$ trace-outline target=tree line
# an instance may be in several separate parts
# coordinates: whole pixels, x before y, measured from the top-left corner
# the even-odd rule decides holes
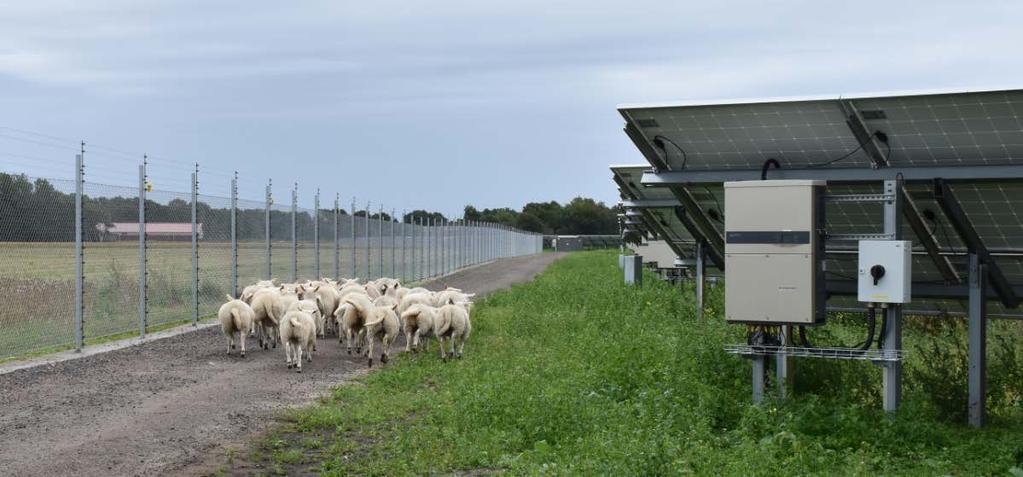
[[[0,241],[45,242],[74,241],[74,194],[62,192],[45,179],[30,180],[26,175],[0,173]],[[478,210],[471,205],[465,207],[465,220],[496,223],[540,233],[587,234],[617,234],[617,225],[614,211],[591,199],[577,198],[564,206],[555,202],[527,204],[521,212],[506,208]],[[96,197],[85,194],[83,198],[83,239],[87,241],[103,241],[117,238],[102,229],[116,222],[139,223],[138,197]],[[204,238],[208,240],[228,240],[230,236],[230,208],[214,207],[201,201],[196,205],[198,222],[202,223]],[[176,198],[166,203],[146,200],[146,222],[191,223],[191,203],[183,198]],[[238,209],[237,228],[239,240],[265,240],[266,209]],[[291,237],[291,215],[289,210],[273,209],[270,213],[271,237],[283,239]],[[423,223],[431,219],[438,223],[452,219],[438,212],[423,210],[414,210],[401,217],[405,223]],[[333,240],[334,221],[333,209],[322,209],[318,215],[321,240]],[[311,214],[301,213],[295,217],[299,240],[312,240],[314,228]],[[387,221],[398,221],[387,213],[371,213],[369,218]],[[362,234],[363,222],[356,221],[357,232]],[[356,211],[355,217],[365,217],[366,211]],[[346,210],[340,209],[340,214],[351,220]],[[350,233],[349,222],[343,222],[346,232]]]

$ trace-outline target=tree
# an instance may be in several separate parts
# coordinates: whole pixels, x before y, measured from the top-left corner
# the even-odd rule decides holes
[[[522,230],[539,233],[543,233],[545,228],[544,222],[536,216],[527,212],[525,212],[518,215],[516,223],[516,227]]]

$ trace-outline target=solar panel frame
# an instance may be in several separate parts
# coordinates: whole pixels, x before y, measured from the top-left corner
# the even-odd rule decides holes
[[[936,92],[901,95],[866,95],[721,102],[623,106],[618,109],[625,119],[635,125],[652,146],[658,138],[665,148],[653,147],[671,170],[759,170],[768,158],[776,158],[784,168],[871,167],[874,161],[865,142],[857,140],[842,104],[853,105],[869,132],[882,131],[888,144],[880,143],[891,167],[979,167],[1023,164],[1023,89],[1006,89],[969,92]],[[958,182],[950,185],[972,224],[1012,284],[1023,284],[1023,212],[1023,184],[1016,182]],[[935,200],[930,184],[906,183],[905,188],[933,231],[942,255],[947,256],[963,278],[967,275],[966,247]],[[829,233],[880,232],[883,213],[878,203],[827,203],[826,222]],[[903,236],[914,239],[914,282],[934,284],[946,282],[907,222],[902,221]],[[840,244],[828,244],[827,267],[832,277],[856,275],[855,261],[851,265]],[[720,209],[719,184],[689,186],[702,210]],[[956,312],[966,311],[964,299],[914,299],[914,308]],[[882,185],[828,183],[828,194],[876,193]],[[998,303],[993,300],[989,306],[993,314],[1012,314]],[[848,297],[835,297],[835,303],[848,302]],[[711,222],[720,233],[724,224]]]

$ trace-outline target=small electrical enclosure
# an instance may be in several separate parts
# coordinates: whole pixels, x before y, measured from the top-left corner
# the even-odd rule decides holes
[[[725,182],[725,244],[726,294],[725,313],[727,321],[766,324],[813,324],[823,322],[825,317],[824,245],[822,236],[824,181],[798,180],[762,180],[762,181]]]
[[[858,255],[858,300],[862,302],[883,303],[911,303],[911,286],[912,242],[891,240],[864,240],[859,242]]]

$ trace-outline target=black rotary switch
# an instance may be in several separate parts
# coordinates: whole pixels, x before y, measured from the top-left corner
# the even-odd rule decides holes
[[[873,278],[873,285],[877,286],[878,282],[885,274],[885,268],[881,265],[873,265],[870,269],[870,274]]]

